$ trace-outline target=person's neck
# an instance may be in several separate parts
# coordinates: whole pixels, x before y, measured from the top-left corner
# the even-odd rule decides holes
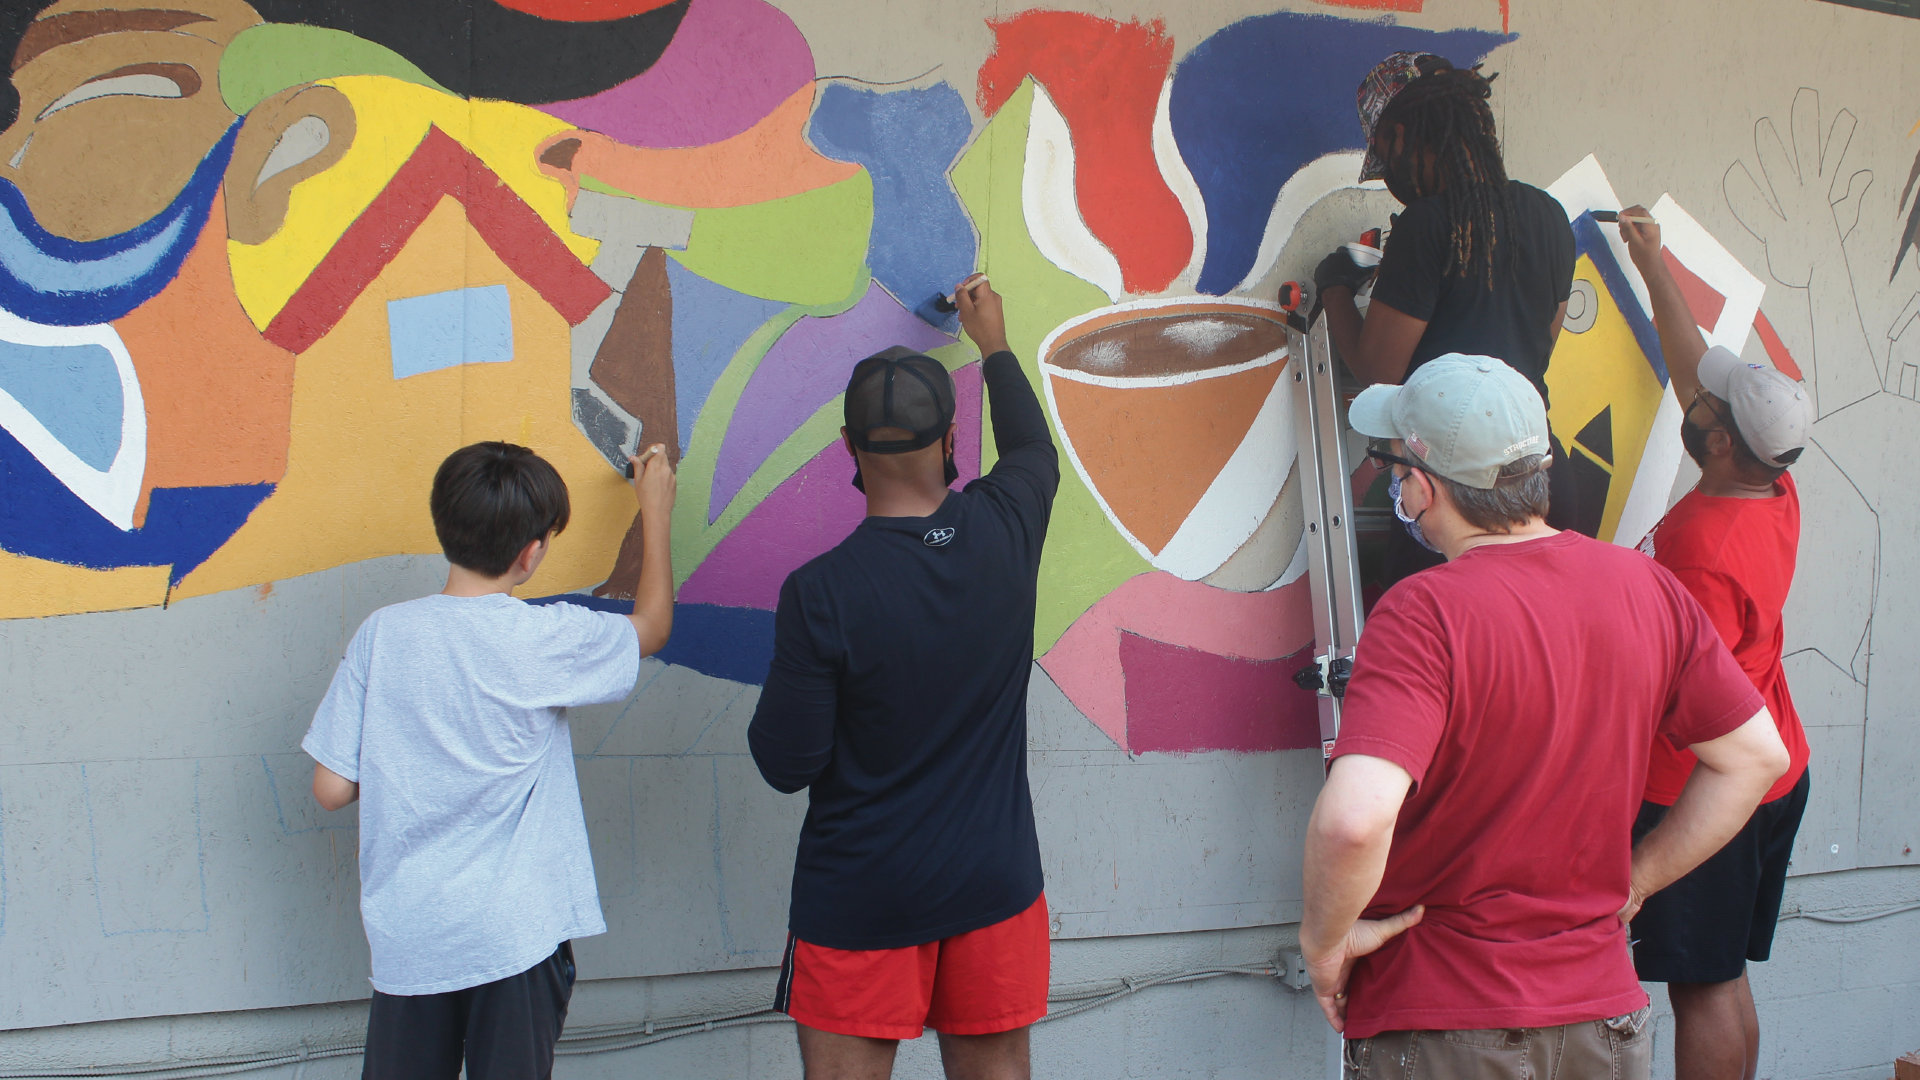
[[[870,517],[909,518],[929,517],[940,509],[950,490],[934,481],[919,483],[877,483],[869,477],[866,481],[866,513]]]
[[[1560,531],[1549,526],[1540,518],[1532,518],[1527,522],[1506,532],[1490,532],[1477,529],[1460,519],[1456,530],[1444,530],[1444,535],[1434,538],[1437,545],[1450,562],[1475,547],[1521,543],[1556,535]]]
[[[1720,459],[1710,459],[1708,468],[1704,469],[1696,488],[1701,494],[1712,497],[1759,499],[1776,497],[1779,493],[1776,489],[1776,480],[1758,482],[1745,478],[1735,468],[1719,466]]]
[[[462,597],[477,597],[496,594],[510,594],[514,588],[523,583],[531,576],[518,573],[516,568],[499,577],[487,577],[473,570],[457,565],[450,565],[446,586],[443,590],[443,595]]]

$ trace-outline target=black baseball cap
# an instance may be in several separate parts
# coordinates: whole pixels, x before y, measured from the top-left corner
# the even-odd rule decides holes
[[[956,395],[952,377],[938,361],[903,346],[895,346],[860,361],[853,370],[845,393],[844,414],[848,436],[856,449],[878,455],[917,451],[942,439],[953,422]],[[911,432],[911,439],[871,439],[870,433],[887,427]]]

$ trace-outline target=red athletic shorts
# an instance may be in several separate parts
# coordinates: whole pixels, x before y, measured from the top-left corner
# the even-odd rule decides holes
[[[1025,1027],[1046,1015],[1050,973],[1049,919],[1044,894],[1025,911],[1003,921],[959,935],[910,947],[869,950],[840,950],[807,943],[790,934],[774,1006],[807,1027],[840,1034],[883,1039],[915,1039],[928,1027],[945,1034],[975,1035],[999,1033]]]

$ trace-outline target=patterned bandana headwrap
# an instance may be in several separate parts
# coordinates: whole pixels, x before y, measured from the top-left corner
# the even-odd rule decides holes
[[[1360,85],[1357,94],[1357,106],[1363,134],[1368,143],[1360,181],[1378,180],[1385,176],[1384,165],[1371,145],[1373,131],[1382,112],[1397,93],[1417,77],[1451,69],[1453,65],[1444,58],[1431,54],[1404,51],[1391,54],[1374,67]]]

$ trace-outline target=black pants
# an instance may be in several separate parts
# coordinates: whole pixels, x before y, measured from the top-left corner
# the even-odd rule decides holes
[[[546,1080],[551,1074],[555,1048],[564,1024],[575,973],[571,942],[563,942],[552,955],[521,974],[462,990],[427,995],[403,996],[373,993],[362,1080],[456,1080],[464,1062],[467,1080]]]

